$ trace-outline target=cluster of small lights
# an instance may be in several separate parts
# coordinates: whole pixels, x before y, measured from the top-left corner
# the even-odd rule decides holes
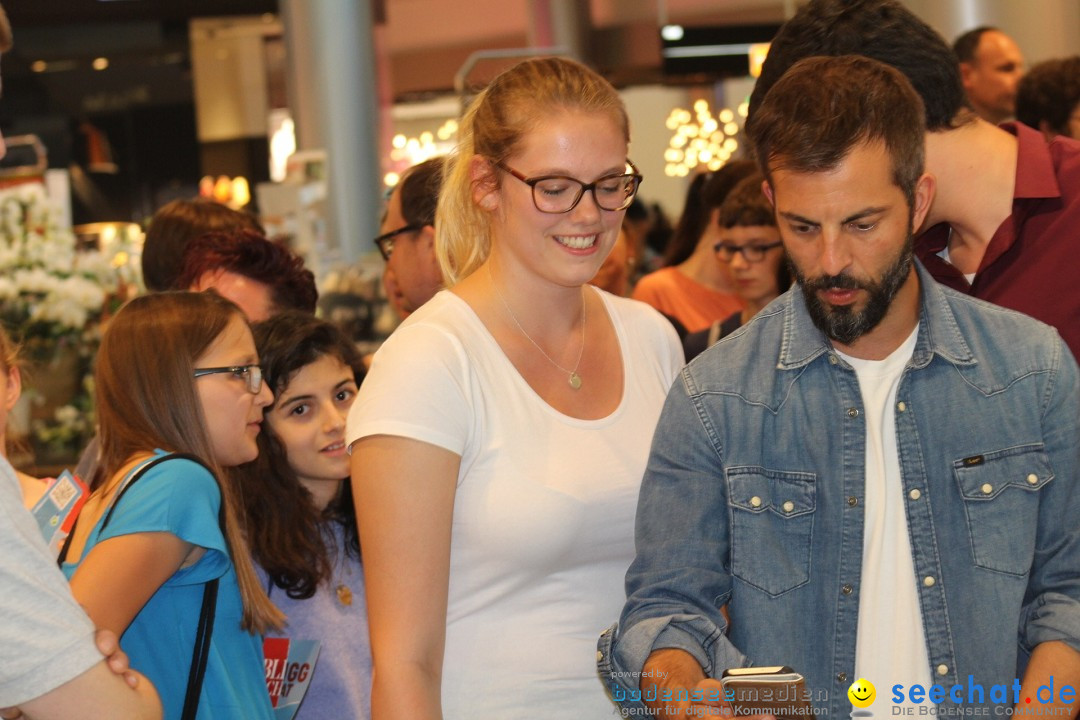
[[[390,158],[394,166],[405,169],[439,155],[446,154],[455,141],[459,123],[454,119],[448,119],[435,132],[425,131],[417,137],[407,137],[403,134],[398,134],[392,137]],[[384,184],[388,187],[394,187],[400,180],[400,173],[392,171],[383,176]]]
[[[664,156],[665,160],[665,174],[670,177],[685,177],[700,166],[714,172],[722,167],[739,147],[736,137],[741,129],[735,115],[745,119],[748,103],[739,104],[736,112],[724,107],[714,118],[707,101],[700,99],[694,102],[693,112],[682,108],[673,109],[666,122],[666,127],[674,132]]]
[[[199,186],[199,193],[201,197],[212,199],[233,208],[238,209],[247,205],[251,199],[249,184],[246,177],[240,176],[233,178],[223,175],[216,177],[208,175],[200,179]]]
[[[71,60],[61,60],[48,62],[44,60],[36,60],[31,63],[30,68],[32,72],[36,73],[70,71],[80,68],[80,62]],[[90,65],[94,70],[101,71],[107,69],[110,63],[107,57],[97,57],[92,60]]]

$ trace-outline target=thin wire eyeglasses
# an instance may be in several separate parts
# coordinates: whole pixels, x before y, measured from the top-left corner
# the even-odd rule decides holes
[[[421,230],[424,226],[417,224],[409,224],[390,232],[377,236],[374,241],[385,261],[389,260],[394,248],[395,243],[395,239],[398,235],[409,232],[415,232]]]
[[[714,245],[714,250],[719,258],[725,262],[730,262],[736,254],[741,254],[746,262],[751,263],[761,262],[764,258],[767,251],[782,246],[782,242],[778,241],[774,243],[763,245],[751,245],[739,246],[722,243],[718,243]]]
[[[629,172],[604,176],[591,183],[585,183],[575,178],[556,175],[528,177],[501,162],[495,162],[494,165],[530,187],[534,204],[539,211],[552,214],[563,214],[572,211],[580,201],[586,191],[591,191],[596,205],[601,209],[609,211],[618,211],[626,209],[632,202],[643,179],[636,166],[628,159],[626,164]]]
[[[230,373],[238,378],[243,377],[246,383],[246,389],[253,394],[257,394],[261,391],[263,378],[260,365],[253,365],[207,368],[195,368],[193,375],[195,379],[206,375]]]

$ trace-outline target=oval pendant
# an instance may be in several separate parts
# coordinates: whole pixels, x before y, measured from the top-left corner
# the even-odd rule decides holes
[[[353,599],[353,594],[350,588],[343,584],[339,584],[336,589],[337,598],[343,606],[351,606]]]
[[[569,384],[572,388],[576,390],[580,388],[582,383],[580,376],[576,372],[572,372],[569,377]]]

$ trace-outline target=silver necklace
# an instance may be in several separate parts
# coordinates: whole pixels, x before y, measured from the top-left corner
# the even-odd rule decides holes
[[[585,323],[586,319],[584,289],[582,289],[581,338],[581,344],[577,360],[572,370],[563,367],[552,359],[543,349],[525,330],[510,307],[495,281],[489,265],[488,264],[488,273],[493,287],[504,307],[518,329],[542,355],[550,363],[563,372],[568,374],[568,382],[571,388],[576,390],[581,387],[582,381],[577,372],[582,359],[585,341]]]

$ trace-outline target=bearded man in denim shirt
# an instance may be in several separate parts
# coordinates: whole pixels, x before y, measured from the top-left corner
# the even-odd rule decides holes
[[[803,59],[769,90],[749,129],[798,285],[684,369],[672,388],[659,423],[641,492],[637,522],[637,556],[626,577],[628,600],[618,624],[601,637],[598,658],[602,676],[626,714],[687,716],[727,710],[716,679],[729,667],[788,665],[803,674],[816,709],[839,719],[852,710],[846,691],[860,677],[877,685],[877,715],[920,704],[923,711],[1008,711],[1028,698],[1073,705],[1080,682],[1080,449],[1080,395],[1076,362],[1055,329],[1015,312],[983,302],[937,284],[913,257],[912,236],[933,200],[935,179],[923,172],[925,115],[919,97],[899,71],[865,57]]]

